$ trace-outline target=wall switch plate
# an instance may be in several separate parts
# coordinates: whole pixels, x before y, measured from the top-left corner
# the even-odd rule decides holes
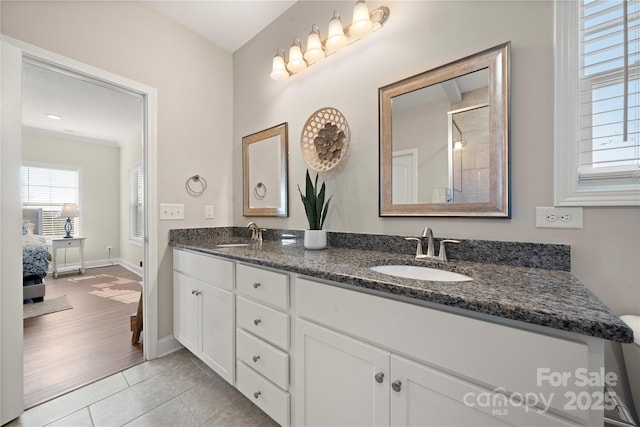
[[[214,209],[213,205],[205,205],[205,219],[213,219],[214,215]]]
[[[160,204],[160,220],[184,220],[184,204]]]
[[[558,228],[579,229],[583,228],[583,207],[536,207],[536,228]]]

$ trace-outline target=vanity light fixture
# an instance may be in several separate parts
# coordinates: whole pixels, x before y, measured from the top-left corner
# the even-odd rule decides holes
[[[276,53],[273,59],[272,71],[270,75],[272,79],[277,80],[284,80],[288,78],[289,74],[286,69],[285,64],[284,55],[284,51],[279,48]]]
[[[307,64],[304,60],[301,48],[300,40],[296,37],[294,39],[289,51],[289,60],[286,67],[290,72],[295,73],[299,72],[307,68]]]
[[[336,51],[344,47],[348,44],[348,39],[344,32],[343,26],[338,12],[334,10],[332,18],[329,23],[328,33],[328,37],[325,43],[326,49],[331,52]]]
[[[324,59],[325,55],[324,49],[320,38],[320,34],[318,26],[314,24],[311,31],[308,36],[307,41],[307,46],[306,50],[304,54],[304,59],[309,63],[314,63]]]
[[[352,37],[361,38],[367,35],[372,31],[373,25],[370,17],[368,8],[364,0],[359,0],[354,7],[353,16],[353,21],[350,28],[349,33]]]
[[[285,52],[279,48],[273,58],[271,78],[275,80],[285,80],[291,75],[302,71],[311,65],[321,60],[325,57],[381,28],[389,17],[389,9],[385,6],[381,6],[370,13],[364,0],[358,0],[354,7],[352,23],[348,27],[343,27],[338,11],[334,11],[333,16],[329,23],[328,36],[323,43],[318,26],[314,24],[307,38],[306,49],[303,54],[299,38],[295,38],[289,50],[288,61],[286,61]]]

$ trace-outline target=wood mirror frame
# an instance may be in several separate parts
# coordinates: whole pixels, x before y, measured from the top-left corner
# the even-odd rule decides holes
[[[379,216],[453,216],[510,218],[509,183],[509,155],[510,41],[501,45],[385,86],[379,89],[379,186]],[[489,162],[487,200],[458,202],[454,201],[429,203],[413,200],[406,203],[393,203],[392,194],[392,127],[393,123],[392,110],[392,100],[397,97],[464,76],[484,69],[488,70],[488,105],[483,106],[488,108]],[[450,160],[453,155],[451,144],[451,132],[449,129],[448,156]],[[454,190],[449,186],[448,194]]]
[[[242,138],[243,146],[243,216],[267,216],[288,217],[288,122],[281,124],[247,136]],[[250,153],[252,147],[257,148],[260,143],[266,144],[273,138],[278,138],[279,147],[271,149],[256,158],[251,158]],[[256,166],[270,160],[275,160],[274,164],[267,163],[267,171],[263,170],[265,177],[259,177],[254,186],[250,185],[256,180],[251,175],[251,170],[255,170]],[[261,203],[257,200],[263,200],[268,195],[266,203]],[[268,203],[276,199],[276,204]]]

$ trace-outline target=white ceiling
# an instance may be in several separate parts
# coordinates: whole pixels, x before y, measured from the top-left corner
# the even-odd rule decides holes
[[[89,80],[81,78],[41,64],[25,63],[23,70],[23,127],[33,132],[57,135],[63,134],[67,139],[118,145],[126,144],[136,137],[142,128],[142,104],[140,98]],[[208,0],[193,1],[187,0],[141,0],[147,5],[232,53],[246,43],[296,2],[295,0],[238,0],[234,1]],[[46,114],[55,114],[61,116],[62,120],[49,119]]]
[[[180,24],[190,29],[231,53],[237,50],[283,13],[297,1],[295,0],[238,0],[232,1],[226,0],[202,0],[198,1],[182,0],[141,0],[147,5]]]
[[[143,112],[142,97],[126,93],[91,80],[85,79],[42,64],[26,62],[23,64],[22,111],[22,124],[28,130],[49,134],[63,134],[66,138],[114,145],[122,145],[130,142],[139,135],[142,129]],[[62,120],[53,120],[47,117],[48,113],[60,116]]]

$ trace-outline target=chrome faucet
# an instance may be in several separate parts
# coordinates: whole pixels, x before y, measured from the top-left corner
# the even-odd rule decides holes
[[[429,257],[434,257],[434,246],[433,233],[431,228],[426,226],[423,230],[422,235],[422,239],[420,245],[422,245],[422,240],[426,238],[428,243],[426,256]]]
[[[263,229],[259,228],[255,222],[250,222],[246,227],[252,231],[251,240],[255,240],[261,242],[263,241],[263,231],[265,231],[265,229]]]
[[[433,233],[430,227],[425,227],[421,237],[407,237],[406,240],[417,241],[416,255],[414,259],[426,260],[430,260],[442,262],[446,262],[448,261],[446,253],[445,244],[448,243],[459,243],[459,240],[446,239],[440,241],[439,254],[435,257],[434,250],[434,242]],[[424,239],[427,239],[427,253],[423,254],[423,243]]]

